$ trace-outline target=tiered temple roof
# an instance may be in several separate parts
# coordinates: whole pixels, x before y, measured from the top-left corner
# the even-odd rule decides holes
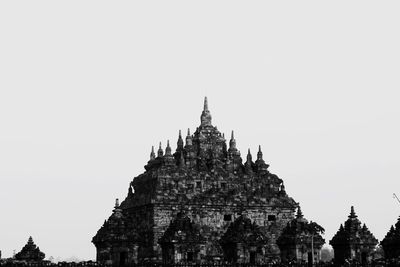
[[[299,205],[296,218],[289,222],[283,231],[277,242],[279,246],[283,248],[298,245],[304,245],[310,248],[312,243],[315,249],[320,249],[325,242],[321,235],[324,233],[324,229],[320,226],[314,222],[306,220],[303,215],[303,214]]]
[[[345,244],[348,243],[352,243],[357,244],[362,242],[365,245],[375,246],[377,244],[377,240],[369,230],[365,224],[361,225],[360,221],[355,213],[353,205],[351,206],[351,210],[350,214],[344,224],[344,228],[341,224],[339,229],[335,235],[330,242],[332,246]]]
[[[100,262],[129,262],[152,261],[176,262],[195,260],[199,262],[212,261],[216,258],[223,259],[223,252],[234,255],[239,262],[246,262],[250,260],[261,261],[279,258],[279,249],[275,242],[288,221],[293,219],[297,203],[287,195],[282,179],[268,171],[269,166],[264,160],[260,145],[255,162],[249,150],[244,164],[232,130],[229,141],[212,123],[212,117],[208,107],[208,102],[205,98],[199,126],[193,133],[188,129],[185,138],[179,130],[176,150],[172,152],[171,143],[167,141],[165,149],[159,144],[157,151],[152,146],[149,160],[145,166],[145,172],[135,177],[130,183],[127,196],[92,239],[97,248],[97,257]],[[220,246],[234,234],[230,229],[235,226],[239,227],[245,222],[245,229],[250,231],[245,242],[258,242],[257,247],[253,244],[248,248],[245,243],[240,250]],[[260,246],[265,246],[256,251],[254,256],[252,249]],[[186,244],[196,242],[192,247]]]
[[[335,255],[335,261],[338,263],[342,263],[346,260],[355,260],[359,262],[365,262],[370,261],[369,256],[379,241],[375,237],[369,230],[364,223],[361,227],[361,223],[352,206],[350,214],[344,224],[344,226],[340,224],[340,228],[330,242],[330,243],[334,249]]]
[[[319,260],[318,252],[322,247],[325,242],[321,235],[324,233],[324,229],[316,223],[305,219],[301,210],[300,205],[297,211],[296,218],[287,223],[287,226],[283,229],[282,233],[276,242],[281,250],[281,260],[285,262],[294,260],[298,261],[302,261],[306,257],[308,257],[308,253],[314,253],[314,262]]]
[[[40,250],[33,241],[32,237],[29,237],[27,244],[23,247],[21,251],[15,255],[15,257],[17,260],[21,260],[30,262],[35,261],[35,262],[40,261],[41,261],[45,258],[45,254],[42,252]]]
[[[282,205],[290,205],[295,208],[296,203],[290,198],[286,194],[282,179],[268,171],[269,165],[264,161],[261,146],[258,147],[257,158],[254,163],[249,149],[246,161],[243,165],[240,151],[236,148],[236,140],[232,131],[228,146],[225,138],[211,122],[212,117],[208,108],[208,101],[205,97],[200,125],[192,135],[189,128],[184,143],[181,131],[179,131],[176,151],[172,154],[169,140],[165,149],[165,154],[160,141],[158,150],[156,155],[153,145],[151,149],[150,159],[145,166],[146,172],[135,178],[132,183],[135,190],[133,197],[125,200],[120,207],[125,208],[141,205],[153,199],[154,202],[182,202],[182,197],[193,203],[205,200],[221,202],[227,200],[232,201],[239,205],[252,200],[256,204],[272,204],[268,202],[273,198]],[[198,175],[200,172],[202,176],[215,176],[223,178],[222,187],[228,190],[221,190],[216,183],[214,188],[208,188],[201,194],[181,194],[172,188],[162,188],[172,190],[167,195],[155,190],[147,190],[156,177],[165,176],[166,187],[170,187],[172,180],[179,184],[178,177],[189,179]],[[246,186],[255,188],[251,191],[247,190],[250,195],[238,194],[238,191],[246,191]],[[245,183],[238,183],[238,176],[246,179]],[[223,191],[231,191],[224,199],[218,195],[227,193]],[[259,177],[249,184],[252,177]]]

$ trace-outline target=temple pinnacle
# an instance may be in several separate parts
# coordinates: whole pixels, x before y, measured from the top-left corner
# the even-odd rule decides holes
[[[232,130],[231,134],[231,138],[229,144],[229,149],[232,150],[236,150],[236,142],[234,138],[234,131]]]
[[[201,126],[211,126],[211,120],[212,118],[209,110],[208,109],[208,102],[207,97],[205,97],[204,102],[204,107],[201,116]]]
[[[296,218],[303,218],[303,214],[301,210],[300,206],[299,204],[297,211]]]
[[[162,157],[163,155],[163,151],[161,145],[161,141],[159,144],[159,147],[157,155],[158,157]]]
[[[257,154],[257,160],[263,160],[263,155],[261,149],[261,145],[259,145],[259,150]]]
[[[177,151],[179,151],[183,150],[184,145],[181,133],[181,130],[179,130],[179,134],[177,144]]]
[[[351,206],[351,211],[349,217],[350,218],[355,218],[358,216],[355,214],[354,207],[355,206]]]
[[[156,159],[155,158],[154,145],[153,147],[152,145],[150,156],[150,160]]]
[[[165,154],[166,156],[170,156],[171,154],[171,148],[169,142],[169,140],[167,140],[167,146],[165,150]]]
[[[251,163],[252,161],[252,156],[250,151],[250,147],[248,150],[247,159],[247,163]]]

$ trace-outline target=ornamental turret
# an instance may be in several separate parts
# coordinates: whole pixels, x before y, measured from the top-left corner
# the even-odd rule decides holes
[[[304,217],[302,212],[301,209],[300,205],[299,205],[297,210],[296,217],[298,219],[299,219]]]
[[[154,160],[155,158],[154,146],[152,146],[150,156],[150,160]]]
[[[193,145],[193,139],[190,133],[190,129],[188,127],[186,139],[186,143],[184,149],[185,153],[186,165],[189,167],[193,167],[196,163],[196,157]]]
[[[184,158],[184,142],[181,134],[181,130],[179,130],[178,140],[177,143],[177,147],[176,151],[173,155],[176,161],[176,163],[177,161],[179,166],[180,164],[180,159],[182,155]]]
[[[252,162],[252,156],[249,148],[248,150],[247,159],[246,163],[247,163],[251,164]]]
[[[231,134],[231,138],[229,144],[229,149],[228,151],[232,153],[235,153],[237,150],[236,145],[236,141],[234,137],[234,131],[232,130]]]
[[[167,146],[165,152],[165,156],[172,156],[171,152],[171,148],[169,142],[169,140],[167,140]]]
[[[159,144],[159,148],[157,154],[158,157],[163,157],[163,151],[161,145],[161,141]]]
[[[177,143],[177,147],[176,151],[179,152],[181,152],[184,148],[184,144],[181,133],[181,130],[179,130],[179,134]]]
[[[263,159],[263,154],[261,150],[261,145],[259,145],[259,149],[257,155],[257,160],[255,162],[256,167],[258,172],[263,171],[267,171],[269,166],[269,165],[265,163],[265,161]]]
[[[168,166],[176,165],[175,164],[175,160],[171,153],[171,148],[169,142],[169,140],[167,140],[167,146],[165,150],[165,154],[163,160],[164,158],[164,164]]]
[[[247,159],[244,165],[245,167],[245,169],[246,173],[251,174],[253,171],[253,167],[254,163],[252,161],[252,156],[249,148],[248,150]]]
[[[209,110],[208,109],[208,101],[206,96],[204,99],[204,107],[201,116],[201,126],[211,126],[211,120],[212,118]]]
[[[190,129],[188,128],[187,132],[186,141],[186,146],[192,146],[192,137],[190,133]]]
[[[257,155],[257,161],[263,161],[263,154],[261,150],[261,145],[259,145],[259,149]]]
[[[303,221],[307,222],[307,220],[305,219],[301,209],[300,204],[297,209],[296,218],[298,221]]]

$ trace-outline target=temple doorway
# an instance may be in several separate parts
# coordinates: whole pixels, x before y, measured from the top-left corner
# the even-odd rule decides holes
[[[123,266],[126,265],[127,261],[127,252],[120,252],[119,265],[119,266]]]

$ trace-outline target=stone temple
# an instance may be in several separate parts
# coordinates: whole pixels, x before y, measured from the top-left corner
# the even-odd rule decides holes
[[[40,251],[39,247],[37,247],[33,240],[31,236],[30,236],[26,245],[22,248],[20,252],[19,252],[15,255],[15,259],[20,261],[33,262],[38,262],[42,261],[45,257],[44,253]]]
[[[346,261],[351,262],[356,262],[361,263],[363,267],[371,263],[372,257],[372,253],[378,241],[374,236],[369,230],[364,223],[361,227],[361,222],[355,212],[352,205],[350,214],[344,224],[344,226],[341,224],[339,229],[335,235],[330,241],[330,243],[334,250],[334,260],[337,265],[343,265]]]
[[[152,148],[149,161],[145,166],[145,172],[136,177],[131,181],[126,199],[119,204],[118,199],[112,214],[104,223],[92,240],[97,250],[97,262],[119,266],[139,262],[157,262],[161,263],[196,262],[194,263],[217,262],[258,263],[280,261],[281,253],[277,240],[286,226],[295,219],[294,213],[299,204],[286,194],[283,180],[268,171],[269,166],[264,160],[260,146],[254,162],[249,150],[244,164],[232,131],[229,143],[213,124],[206,97],[200,124],[192,135],[188,129],[185,142],[180,132],[174,154],[168,142],[164,152],[160,144],[156,154]],[[291,254],[286,250],[285,255]]]

